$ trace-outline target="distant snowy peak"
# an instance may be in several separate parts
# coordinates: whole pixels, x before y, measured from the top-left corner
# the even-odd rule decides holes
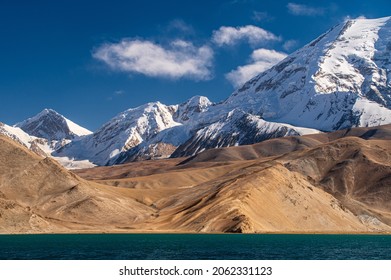
[[[176,127],[182,124],[174,121],[173,116],[175,109],[173,106],[167,106],[159,102],[153,102],[135,108],[129,109],[119,114],[106,123],[93,134],[84,138],[79,141],[74,141],[69,145],[58,151],[57,155],[71,157],[82,160],[87,159],[99,165],[105,165],[114,162],[119,155],[149,140],[168,128]]]
[[[55,150],[60,148],[69,143],[71,140],[64,139],[60,141],[55,140],[49,141],[46,139],[33,136],[29,135],[20,128],[10,126],[0,122],[0,135],[3,135],[24,146],[33,152],[40,156],[45,157],[52,157],[65,167],[69,169],[89,168],[95,166],[87,160],[82,161],[78,161],[70,158],[64,157],[55,157],[51,155]]]
[[[176,111],[174,115],[174,119],[179,122],[186,122],[190,120],[191,120],[191,118],[197,114],[207,111],[209,107],[214,104],[206,97],[204,96],[194,96],[187,101],[179,105],[176,105]]]
[[[188,124],[193,122],[198,123],[198,114],[205,113],[212,104],[207,97],[200,96],[196,96],[181,104],[168,106],[158,102],[153,102],[142,105],[136,108],[129,109],[119,114],[107,122],[99,129],[91,135],[84,138],[79,141],[74,141],[56,153],[57,156],[65,156],[75,158],[81,160],[87,159],[99,165],[104,165],[118,163],[129,159],[154,158],[168,157],[176,148],[190,137]]]
[[[319,132],[318,130],[295,127],[287,124],[268,122],[257,116],[240,109],[235,109],[228,111],[220,105],[215,105],[205,97],[196,96],[181,104],[168,106],[159,102],[149,103],[135,108],[129,109],[119,114],[105,124],[93,134],[71,143],[56,152],[54,156],[73,158],[80,161],[87,160],[98,165],[112,165],[131,161],[193,155],[205,149],[254,143],[272,138],[293,135],[300,135]]]
[[[15,127],[18,127],[30,135],[46,139],[50,141],[55,140],[69,139],[73,139],[76,137],[84,136],[92,133],[92,132],[74,123],[55,111],[51,109],[45,109],[35,116],[15,125]]]
[[[269,121],[289,123],[298,126],[312,127],[327,131],[356,126],[370,126],[391,123],[391,19],[388,17],[379,19],[360,19],[350,20],[333,28],[318,38],[289,56],[277,65],[253,78],[232,94],[223,105],[229,108],[242,108]]]
[[[295,127],[287,124],[268,122],[255,115],[250,114],[238,109],[234,109],[226,114],[220,121],[211,124],[197,131],[190,139],[180,146],[178,148],[172,155],[172,157],[192,156],[207,149],[234,146],[251,144],[263,141],[268,139],[289,136],[311,134],[319,133],[319,130],[305,128]]]
[[[125,146],[129,140],[133,139],[137,142],[141,142],[155,135],[165,129],[173,126],[180,125],[180,123],[175,122],[172,117],[174,110],[169,106],[167,106],[159,102],[153,102],[135,108],[129,109],[119,114],[101,127],[100,129],[93,134],[93,138],[99,143],[105,142],[115,137],[120,137],[119,139]]]
[[[199,122],[199,116],[207,111],[213,104],[207,97],[201,96],[195,96],[181,104],[168,106],[159,102],[149,103],[136,108],[130,109],[120,114],[107,123],[93,135],[93,143],[101,143],[95,147],[101,146],[98,150],[103,150],[96,159],[98,163],[102,163],[104,159],[100,156],[109,153],[108,160],[105,164],[115,164],[130,160],[149,159],[169,157],[176,148],[190,137],[190,129]]]

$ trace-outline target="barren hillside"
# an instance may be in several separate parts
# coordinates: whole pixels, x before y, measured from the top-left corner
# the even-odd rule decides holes
[[[391,144],[389,127],[385,126],[371,129],[360,128],[323,134],[275,139],[253,145],[209,150],[189,158],[137,162],[117,166],[101,167],[76,171],[77,175],[66,170],[52,159],[39,157],[20,145],[5,137],[0,137],[0,231],[4,233],[57,232],[251,232],[305,232],[341,233],[356,232],[391,232],[390,182],[391,178]]]

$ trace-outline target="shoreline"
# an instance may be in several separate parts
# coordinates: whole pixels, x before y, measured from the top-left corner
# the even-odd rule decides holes
[[[269,232],[247,233],[216,232],[188,232],[184,231],[179,232],[167,231],[135,231],[129,232],[115,231],[111,232],[89,231],[83,232],[41,232],[34,233],[30,232],[22,233],[0,233],[0,238],[1,236],[26,235],[331,235],[329,236],[336,235],[382,235],[386,236],[391,235],[391,232],[382,232],[378,231],[370,232],[354,232],[322,231],[300,232]]]

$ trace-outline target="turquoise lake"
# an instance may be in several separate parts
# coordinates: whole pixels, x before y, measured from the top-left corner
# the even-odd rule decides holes
[[[181,259],[189,260],[194,259],[210,260],[229,259],[266,259],[289,260],[324,260],[329,259],[342,260],[355,259],[360,260],[391,259],[391,235],[313,235],[241,234],[72,234],[60,235],[50,234],[48,235],[0,235],[0,259],[4,260],[11,259],[28,260],[32,259],[49,260],[61,259],[70,260],[91,260],[166,259],[170,260]]]

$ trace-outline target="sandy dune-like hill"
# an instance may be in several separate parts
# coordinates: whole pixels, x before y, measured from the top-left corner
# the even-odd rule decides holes
[[[42,158],[31,152],[24,147],[7,138],[0,136],[0,232],[5,233],[50,232],[85,231],[99,231],[114,230],[119,227],[128,227],[151,214],[150,208],[137,202],[119,189],[108,187],[84,180],[65,169],[52,159],[48,158]]]
[[[283,232],[307,233],[314,232],[332,233],[373,232],[391,232],[391,160],[391,125],[373,128],[359,128],[339,131],[331,133],[274,139],[253,145],[207,150],[193,157],[137,162],[120,165],[79,170],[72,174],[51,159],[39,157],[11,140],[0,137],[0,233],[42,232],[242,232],[246,233]]]
[[[151,228],[169,231],[177,230],[211,232],[217,231],[232,232],[354,232],[389,231],[389,226],[388,183],[391,177],[388,159],[391,149],[391,125],[372,128],[357,128],[338,131],[332,133],[279,138],[252,145],[208,150],[187,159],[175,159],[126,164],[117,166],[97,168],[77,171],[83,177],[105,184],[124,187],[132,189],[140,201],[155,206],[160,216],[150,223]]]

